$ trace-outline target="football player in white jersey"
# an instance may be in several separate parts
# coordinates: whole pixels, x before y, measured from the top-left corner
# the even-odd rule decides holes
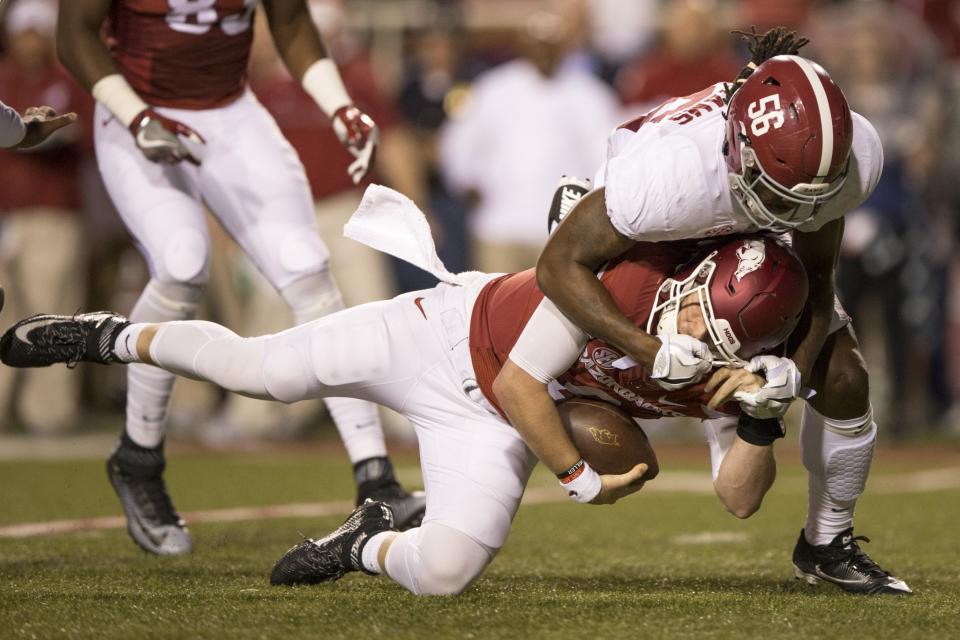
[[[868,120],[850,110],[842,93],[823,68],[796,54],[807,41],[780,27],[765,33],[744,33],[753,57],[732,85],[717,84],[689,97],[673,99],[617,129],[609,138],[607,159],[596,176],[596,187],[580,199],[550,239],[537,265],[538,284],[547,297],[589,334],[617,346],[642,366],[650,367],[666,389],[693,384],[711,368],[710,348],[699,340],[661,340],[628,321],[596,278],[596,269],[637,242],[701,238],[759,229],[788,233],[810,277],[810,296],[805,318],[791,340],[790,356],[760,369],[768,384],[744,401],[756,416],[782,415],[797,395],[805,395],[800,439],[803,463],[809,472],[808,516],[793,553],[794,575],[812,584],[824,579],[852,592],[909,594],[910,587],[881,568],[861,550],[853,533],[853,510],[867,479],[877,431],[869,401],[867,370],[848,318],[835,299],[834,275],[845,214],[860,205],[877,185],[883,161],[880,139]],[[734,426],[720,418],[705,423],[713,455],[722,457]]]
[[[30,107],[22,117],[16,110],[0,101],[0,149],[21,149],[33,147],[43,142],[56,131],[74,122],[77,116],[73,113],[59,115],[51,107]],[[0,309],[3,309],[4,295],[2,286],[0,286]]]

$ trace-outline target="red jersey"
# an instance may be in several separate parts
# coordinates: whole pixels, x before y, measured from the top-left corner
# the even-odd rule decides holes
[[[705,381],[677,391],[666,391],[650,378],[650,372],[639,366],[621,370],[612,365],[625,354],[600,340],[593,339],[587,343],[577,362],[558,378],[559,390],[564,397],[587,397],[611,402],[635,418],[686,417],[708,418],[705,407],[712,394],[704,393]],[[470,333],[471,356],[479,387],[490,402],[503,414],[492,391],[493,382],[531,316],[544,297],[536,284],[535,269],[496,278],[486,285],[476,300],[472,313]],[[689,260],[691,243],[641,243],[610,263],[599,278],[626,316],[644,330],[658,290],[663,281]],[[729,403],[722,408],[725,413],[736,415],[739,411],[738,403]]]
[[[253,37],[252,20],[258,0],[114,0],[106,30],[111,53],[122,74],[140,96],[150,105],[189,109],[208,109],[224,105],[239,97],[246,85],[246,71]]]

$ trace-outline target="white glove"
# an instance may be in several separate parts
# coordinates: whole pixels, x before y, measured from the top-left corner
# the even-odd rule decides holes
[[[554,230],[563,220],[583,197],[592,190],[592,182],[588,179],[582,179],[570,176],[562,176],[560,182],[557,187],[548,212],[548,234],[552,234]]]
[[[708,345],[690,336],[682,334],[660,334],[656,336],[663,343],[656,356],[651,376],[661,387],[667,390],[677,390],[698,382],[705,373],[711,370],[713,365],[712,358]]]
[[[792,402],[798,397],[801,387],[801,375],[795,363],[789,358],[767,355],[753,357],[744,369],[762,375],[767,381],[757,392],[736,391],[734,397],[740,404],[745,413],[758,419],[779,418],[784,415]]]

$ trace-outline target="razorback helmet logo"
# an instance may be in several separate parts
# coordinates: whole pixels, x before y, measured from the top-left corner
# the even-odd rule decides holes
[[[651,333],[663,331],[677,333],[677,313],[684,299],[694,294],[706,324],[707,336],[704,340],[711,346],[715,363],[741,365],[757,354],[769,351],[783,342],[795,328],[807,301],[808,281],[804,267],[792,250],[769,235],[751,234],[725,240],[706,256],[693,261],[661,285],[647,323],[647,331]]]
[[[746,214],[758,227],[780,232],[795,228],[813,219],[819,205],[836,195],[845,182],[852,141],[852,122],[849,107],[843,94],[824,69],[815,63],[799,56],[782,55],[771,58],[757,67],[732,97],[727,113],[726,160],[732,192]]]
[[[735,253],[739,261],[737,268],[734,274],[738,282],[746,275],[759,269],[765,258],[765,245],[763,241],[757,240],[745,240]]]

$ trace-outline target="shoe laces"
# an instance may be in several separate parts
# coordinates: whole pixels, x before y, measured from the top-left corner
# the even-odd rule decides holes
[[[64,362],[68,368],[73,368],[84,358],[87,333],[82,323],[76,322],[60,322],[45,327],[35,335],[31,335],[30,338],[36,346],[42,349],[52,349],[62,351],[66,356]]]
[[[134,484],[135,490],[139,492],[151,506],[160,524],[180,524],[180,518],[174,508],[170,497],[166,490],[162,477],[142,478]]]
[[[871,542],[869,538],[861,535],[852,537],[849,542],[841,547],[829,547],[831,559],[832,559],[847,566],[856,565],[856,567],[865,573],[877,577],[883,577],[890,576],[889,572],[884,570],[864,551],[860,547],[857,542],[861,540],[868,543]]]

